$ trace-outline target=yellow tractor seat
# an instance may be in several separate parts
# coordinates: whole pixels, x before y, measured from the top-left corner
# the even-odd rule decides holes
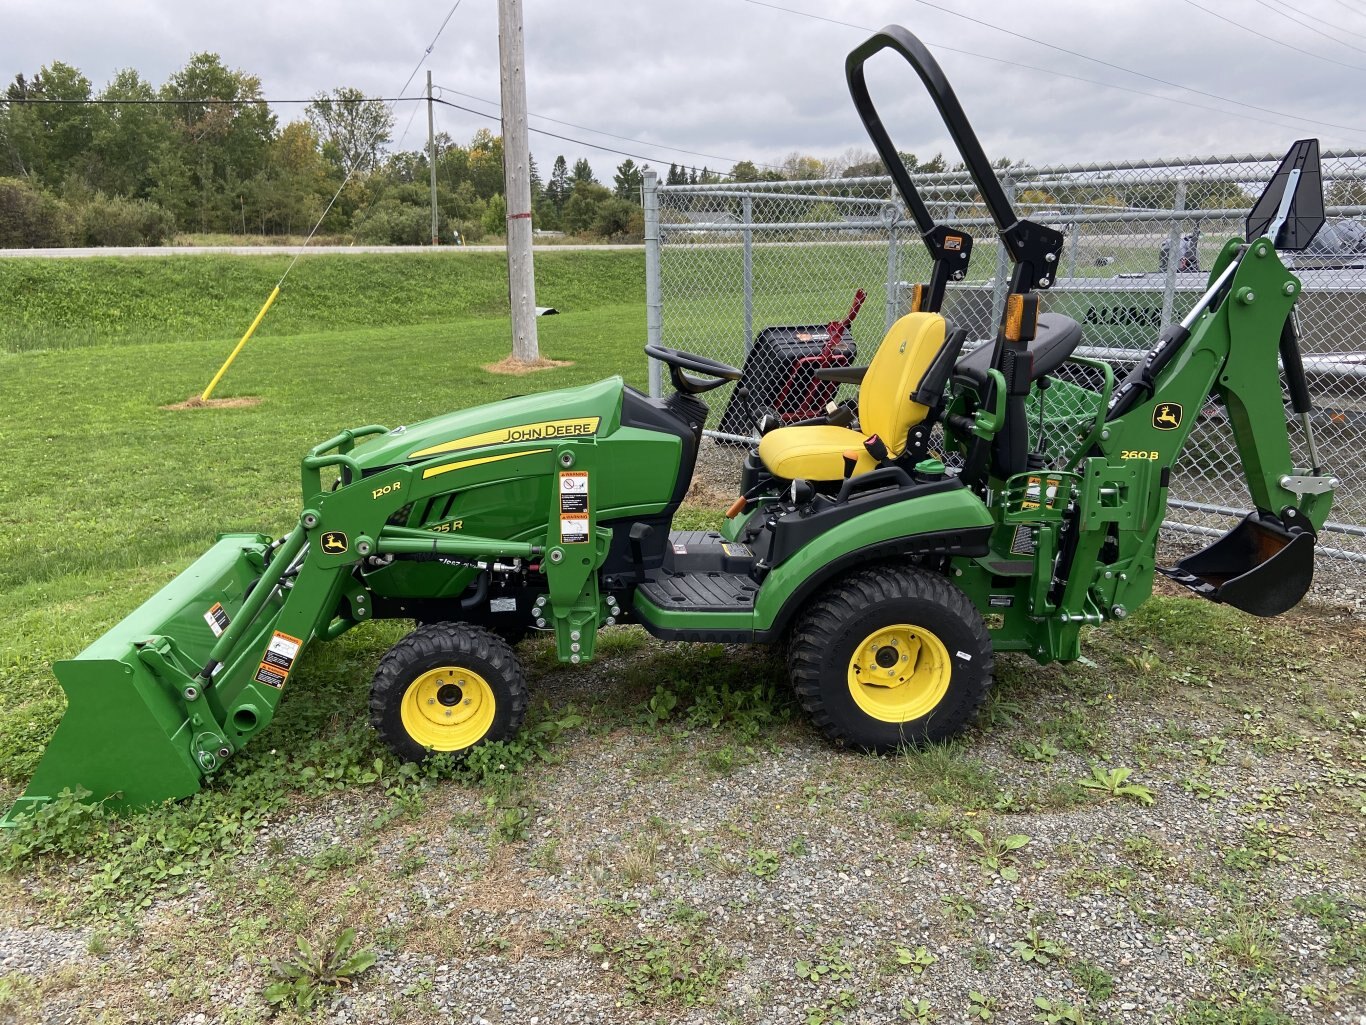
[[[761,438],[757,454],[767,470],[778,477],[791,480],[838,481],[845,476],[845,452],[858,455],[854,475],[874,470],[878,464],[864,447],[865,440],[876,434],[886,446],[889,458],[895,458],[905,447],[908,432],[925,418],[929,408],[911,399],[945,341],[945,320],[935,313],[910,313],[894,323],[882,341],[864,377],[858,396],[858,431],[832,425],[800,425],[774,429]]]

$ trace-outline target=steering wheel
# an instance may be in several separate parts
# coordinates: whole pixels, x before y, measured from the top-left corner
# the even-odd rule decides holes
[[[676,390],[688,394],[698,394],[712,390],[726,383],[739,380],[743,372],[735,367],[698,355],[671,348],[647,344],[644,349],[647,355],[669,366],[671,380]],[[705,374],[710,380],[697,377],[684,371]]]

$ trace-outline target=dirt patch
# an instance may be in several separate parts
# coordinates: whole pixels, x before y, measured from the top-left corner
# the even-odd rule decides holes
[[[710,510],[723,510],[729,507],[736,497],[736,490],[696,476],[690,485],[685,499],[690,503],[703,506]]]
[[[161,410],[175,411],[195,409],[224,408],[242,408],[256,406],[263,400],[259,397],[245,396],[226,398],[213,398],[206,400],[197,395],[193,395],[183,402],[160,406]]]
[[[490,373],[517,376],[521,376],[539,371],[566,367],[574,365],[572,361],[564,361],[545,358],[540,358],[534,361],[522,361],[509,356],[502,360],[482,367],[486,371]]]

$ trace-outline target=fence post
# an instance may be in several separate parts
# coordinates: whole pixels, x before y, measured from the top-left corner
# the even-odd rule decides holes
[[[742,233],[743,243],[743,308],[744,352],[747,357],[753,344],[753,261],[752,257],[753,235],[753,197],[746,193],[742,201],[743,229]]]
[[[888,221],[888,243],[885,322],[883,330],[885,334],[896,320],[898,301],[899,262],[898,257],[897,216]]]
[[[994,278],[992,298],[992,321],[986,328],[988,338],[993,337],[1002,322],[1006,293],[1009,286],[1009,275],[1010,263],[1004,242],[998,238],[996,266]],[[1007,174],[1002,183],[1007,197],[1013,208],[1016,197],[1016,180]]]
[[[1077,214],[1084,212],[1083,208],[1075,206],[1072,212],[1073,218],[1071,222],[1071,240],[1068,277],[1072,279],[1076,279],[1077,269],[1078,253],[1082,224],[1075,219]]]
[[[1183,254],[1180,213],[1185,210],[1186,182],[1180,179],[1176,185],[1173,207],[1174,215],[1169,236],[1162,309],[1159,327],[1164,327],[1172,322],[1173,317],[1176,276]]]
[[[661,258],[661,238],[657,171],[645,170],[643,178],[644,239],[646,260],[647,343],[662,346],[662,321]],[[649,359],[649,394],[656,398],[662,397],[662,374],[661,365],[657,360]]]

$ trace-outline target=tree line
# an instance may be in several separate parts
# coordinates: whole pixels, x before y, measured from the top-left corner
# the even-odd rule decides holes
[[[32,75],[16,74],[0,98],[0,246],[109,245],[161,244],[178,233],[283,236],[307,233],[321,217],[320,233],[363,242],[421,244],[432,240],[427,148],[393,149],[395,120],[391,106],[346,86],[315,97],[283,125],[262,93],[260,77],[226,66],[218,54],[200,52],[159,86],[127,68],[98,91],[78,68],[55,60]],[[627,156],[604,184],[585,158],[568,163],[561,154],[545,176],[532,159],[533,226],[602,239],[638,239],[644,232],[639,190],[647,167]],[[476,242],[505,232],[501,137],[483,128],[462,144],[443,133],[436,138],[438,228],[441,242]],[[773,180],[884,172],[875,157],[850,151],[843,160],[826,161],[794,152],[779,166],[740,161],[725,172],[674,165],[660,176],[670,184]]]

